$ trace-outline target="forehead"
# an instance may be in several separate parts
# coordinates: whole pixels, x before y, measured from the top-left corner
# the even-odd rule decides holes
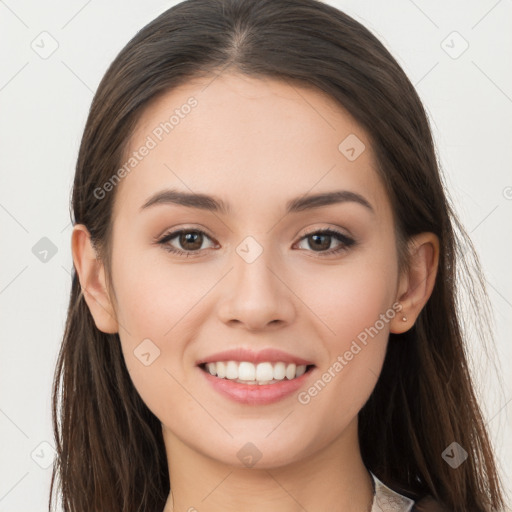
[[[257,78],[236,74],[222,74],[190,81],[160,96],[146,107],[129,142],[124,164],[131,160],[132,164],[118,186],[114,216],[122,209],[140,207],[151,194],[164,188],[175,188],[196,192],[205,192],[226,199],[234,207],[283,205],[289,197],[343,188],[364,194],[377,209],[384,207],[387,199],[375,169],[374,155],[367,134],[341,105],[319,90],[269,78]]]

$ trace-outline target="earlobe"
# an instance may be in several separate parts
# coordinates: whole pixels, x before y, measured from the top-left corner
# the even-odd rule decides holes
[[[390,328],[391,333],[403,333],[411,328],[430,297],[435,283],[438,268],[440,247],[438,237],[433,233],[421,233],[411,239],[409,245],[410,265],[406,273],[400,277],[398,292],[396,300],[403,306],[391,323]]]
[[[89,232],[85,226],[81,224],[74,225],[72,236],[72,251],[73,259],[85,300],[97,327],[101,331],[107,333],[118,333],[118,324],[113,306],[107,290],[105,271],[103,263],[97,257],[96,252],[92,244]]]

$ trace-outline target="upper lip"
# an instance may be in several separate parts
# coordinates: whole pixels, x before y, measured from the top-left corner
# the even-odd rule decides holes
[[[256,352],[252,350],[244,348],[238,348],[215,353],[197,361],[195,365],[200,365],[205,363],[223,361],[246,361],[255,364],[263,362],[283,362],[288,364],[293,363],[297,365],[313,365],[313,363],[304,359],[277,349],[269,348]]]

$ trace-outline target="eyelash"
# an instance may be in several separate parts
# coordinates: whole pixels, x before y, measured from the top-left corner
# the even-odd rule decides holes
[[[345,251],[356,244],[355,240],[331,228],[329,228],[322,230],[316,230],[305,234],[299,241],[299,242],[313,235],[324,235],[331,236],[338,240],[341,244],[339,247],[321,252],[317,252],[321,257],[325,257],[337,253]],[[191,229],[182,229],[166,234],[155,243],[163,245],[165,250],[171,253],[181,256],[183,255],[187,257],[192,256],[197,256],[202,250],[188,251],[184,251],[173,247],[168,244],[173,239],[182,234],[189,233],[196,233],[204,235],[208,238],[211,238],[202,230],[189,228]]]

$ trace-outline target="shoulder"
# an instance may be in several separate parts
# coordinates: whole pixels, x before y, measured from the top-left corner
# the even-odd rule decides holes
[[[447,507],[430,496],[426,496],[415,503],[410,512],[451,512]]]

